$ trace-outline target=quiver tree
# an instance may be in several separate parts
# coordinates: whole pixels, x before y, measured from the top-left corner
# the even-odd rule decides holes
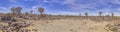
[[[13,15],[15,15],[16,11],[15,7],[13,7],[10,9]]]
[[[30,10],[30,14],[33,14],[33,10]]]
[[[99,12],[99,16],[101,17],[102,16],[102,12]]]
[[[43,16],[44,8],[38,8],[38,11],[40,12],[41,18]]]
[[[81,13],[79,13],[79,16],[81,16]]]
[[[88,17],[88,13],[85,13],[85,16]]]
[[[114,16],[114,13],[111,14],[113,19]]]
[[[13,15],[20,15],[21,13],[22,7],[13,7],[9,10],[11,10]]]
[[[21,15],[21,13],[22,7],[16,7],[17,15]]]
[[[27,12],[25,12],[25,14],[27,17],[29,13]]]

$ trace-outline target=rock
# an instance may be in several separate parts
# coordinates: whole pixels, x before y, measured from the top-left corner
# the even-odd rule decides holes
[[[75,31],[72,29],[70,29],[70,31]]]
[[[11,20],[11,17],[2,17],[1,20],[3,21],[7,21]]]
[[[16,19],[9,16],[5,17],[2,17],[0,20],[4,22],[17,22],[17,20]]]

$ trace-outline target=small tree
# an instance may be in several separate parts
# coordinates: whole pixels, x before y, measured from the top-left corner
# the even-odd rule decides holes
[[[102,16],[102,12],[99,12],[99,16]]]
[[[114,16],[114,13],[111,14],[113,19]]]
[[[15,7],[13,7],[10,9],[13,15],[15,15],[16,11]]]
[[[88,13],[86,11],[85,16],[88,17]]]
[[[28,15],[30,13],[26,12],[25,11],[25,15]]]
[[[30,10],[30,14],[33,14],[33,10]]]
[[[41,17],[43,16],[44,8],[38,8],[38,10],[41,14],[40,13]]]
[[[81,13],[79,13],[79,16],[81,16]]]
[[[20,15],[21,15],[21,13],[22,7],[16,7],[17,14]]]

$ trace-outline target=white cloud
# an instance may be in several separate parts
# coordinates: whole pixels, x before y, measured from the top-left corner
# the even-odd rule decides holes
[[[34,5],[31,9],[35,11],[39,9],[37,8],[41,6],[37,5],[35,7]]]
[[[26,1],[35,1],[33,0],[23,0]]]
[[[88,12],[91,12],[91,11],[86,9],[86,11],[85,10],[84,8],[96,9],[96,11],[98,11],[98,12],[94,12],[94,13],[98,13],[100,11],[104,12],[104,14],[108,14],[111,11],[112,11],[110,7],[112,6],[108,5],[108,3],[105,2],[115,3],[114,4],[120,4],[120,1],[117,0],[110,0],[110,1],[107,0],[87,0],[87,2],[89,2],[89,3],[86,3],[84,2],[85,0],[83,1],[83,0],[65,0],[63,2],[57,2],[58,0],[51,0],[51,1],[44,0],[43,2],[50,3],[52,5],[52,3],[58,3],[58,4],[67,5],[70,9],[73,9],[74,11],[80,11],[80,10],[84,10],[86,12],[88,11]],[[79,12],[63,12],[64,14],[78,14]],[[101,10],[99,10],[96,7],[104,7]],[[76,3],[76,2],[79,2],[79,3]],[[105,6],[107,6],[106,8]],[[120,9],[119,9],[120,10]],[[93,11],[92,11],[93,12]]]
[[[34,6],[30,9],[34,10],[38,10],[39,7],[46,8],[46,7],[39,5],[35,5],[37,6]]]
[[[120,11],[120,8],[117,8],[118,11]]]
[[[77,0],[66,0],[61,4],[69,4],[74,5],[76,1]]]
[[[26,1],[30,1],[28,0],[23,0]]]
[[[120,0],[111,0],[110,2],[114,4],[120,4]]]
[[[47,0],[43,0],[43,2],[50,2]]]
[[[6,10],[8,8],[3,7],[0,7],[1,10]]]
[[[35,13],[39,14],[38,8],[42,7],[43,9],[44,7],[45,11],[49,11],[45,9],[46,7],[40,5],[36,5],[34,6],[30,9],[35,11],[33,12],[37,12]]]
[[[10,9],[5,7],[0,7],[0,12],[4,13],[3,12],[5,13],[10,12]]]
[[[9,2],[16,2],[21,0],[9,0]],[[22,0],[25,1],[34,1],[32,0]]]
[[[45,10],[45,13],[48,14],[59,15],[79,15],[79,12],[73,12],[61,11],[59,10],[55,11]]]
[[[11,2],[16,2],[16,0],[8,0]]]

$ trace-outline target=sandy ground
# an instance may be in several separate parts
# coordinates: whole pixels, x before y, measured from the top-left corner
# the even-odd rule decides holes
[[[97,22],[89,20],[84,19],[86,20],[73,19],[61,19],[59,20],[36,20],[38,21],[30,20],[28,21],[33,22],[35,23],[31,23],[33,24],[27,29],[38,29],[38,31],[36,32],[111,32],[113,31],[103,29],[106,28],[105,26],[110,23],[112,22],[100,21],[102,22]]]

